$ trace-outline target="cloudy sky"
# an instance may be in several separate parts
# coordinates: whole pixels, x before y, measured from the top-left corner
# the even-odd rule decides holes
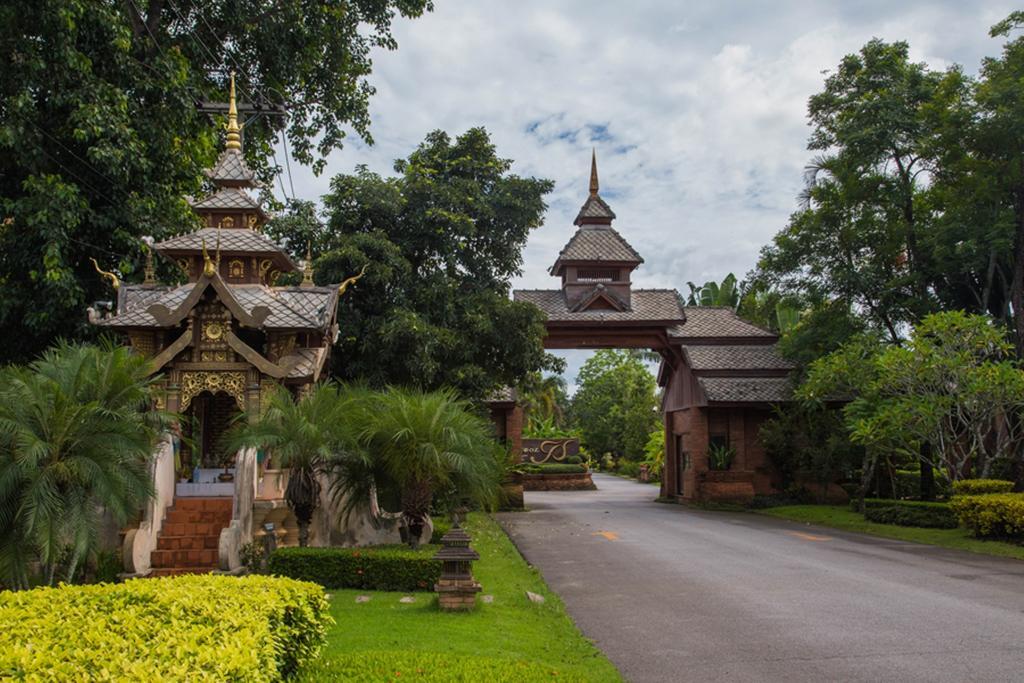
[[[372,81],[378,92],[371,102],[373,148],[353,142],[331,156],[323,176],[293,167],[296,195],[315,200],[327,191],[330,176],[363,163],[383,174],[389,173],[393,159],[406,156],[431,129],[441,128],[454,135],[479,124],[487,127],[501,155],[515,160],[514,172],[555,180],[545,224],[530,237],[519,287],[553,287],[557,282],[545,272],[573,231],[572,220],[586,195],[591,147],[597,150],[602,194],[619,216],[614,225],[646,259],[634,277],[635,286],[686,288],[686,281],[702,282],[734,272],[741,277],[754,266],[759,248],[784,226],[796,203],[807,153],[806,101],[822,87],[823,73],[873,37],[909,41],[913,57],[939,69],[956,62],[975,72],[983,56],[998,54],[1001,41],[987,37],[989,27],[1016,8],[1006,2],[860,0],[856,2],[758,1],[621,2],[516,0],[435,0],[436,11],[419,19],[395,23],[398,51],[376,53]],[[570,352],[567,378],[572,382],[584,352]]]

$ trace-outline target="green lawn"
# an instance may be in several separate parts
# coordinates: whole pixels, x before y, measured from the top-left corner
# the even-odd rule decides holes
[[[328,633],[328,643],[318,663],[303,673],[303,681],[347,680],[352,681],[412,680],[417,681],[547,681],[622,681],[614,666],[580,633],[566,613],[561,600],[547,588],[537,571],[528,566],[496,522],[484,514],[472,514],[466,527],[481,558],[474,566],[474,574],[483,587],[482,595],[494,595],[493,604],[479,604],[476,611],[464,614],[439,612],[433,593],[415,593],[415,604],[400,604],[401,593],[330,590],[333,617],[337,623]],[[526,590],[545,596],[545,604],[534,604],[527,599]],[[370,595],[370,602],[359,604],[354,601],[359,595]]]
[[[869,522],[860,514],[851,510],[848,506],[806,505],[794,505],[760,510],[759,513],[795,521],[821,525],[843,530],[869,534],[877,536],[921,543],[984,554],[1019,559],[1024,559],[1024,546],[996,541],[980,540],[972,537],[966,529],[930,529],[898,526]]]

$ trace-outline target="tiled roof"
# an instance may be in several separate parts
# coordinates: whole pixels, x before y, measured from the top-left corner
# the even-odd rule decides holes
[[[287,375],[288,379],[303,379],[312,377],[320,367],[326,356],[326,347],[319,347],[317,348],[300,348],[295,350],[287,356],[281,359],[281,364],[296,362]]]
[[[304,288],[300,291],[295,288],[270,289],[262,285],[229,285],[235,297],[243,309],[250,314],[257,306],[266,306],[270,311],[262,326],[268,329],[312,329],[325,330],[331,319],[332,306],[336,299],[336,289],[332,287],[320,287]],[[100,321],[100,325],[111,327],[158,327],[158,322],[146,311],[151,304],[158,303],[173,311],[177,309],[192,290],[194,284],[189,283],[171,290],[164,290],[159,297],[141,295],[135,292],[126,293],[123,307],[116,316]]]
[[[758,377],[754,378],[738,377],[699,377],[698,381],[704,392],[709,402],[768,403],[780,402],[790,400],[791,396],[791,386],[789,378],[783,377]]]
[[[669,337],[678,339],[697,338],[732,337],[743,337],[772,339],[778,336],[769,331],[745,321],[728,308],[720,307],[686,306],[684,310],[686,317],[685,323],[677,325],[669,330]]]
[[[555,265],[552,270],[556,270],[560,262],[571,261],[622,262],[637,264],[644,262],[642,258],[617,231],[609,226],[595,225],[589,225],[579,229],[561,251]]]
[[[243,153],[236,149],[225,149],[221,154],[213,167],[206,171],[206,175],[213,180],[241,186],[252,186],[255,175],[245,162]]]
[[[598,194],[590,194],[581,208],[574,223],[577,225],[585,224],[587,219],[594,219],[592,218],[612,220],[616,218],[616,216],[607,203]]]
[[[253,210],[263,213],[259,203],[242,189],[237,187],[223,187],[213,194],[192,204],[194,209]]]
[[[199,253],[204,240],[208,251],[213,256],[219,239],[221,253],[229,252],[254,255],[267,254],[281,255],[294,265],[284,250],[268,237],[258,232],[245,228],[228,228],[222,229],[206,227],[196,231],[176,236],[154,245],[157,251]]]
[[[698,371],[705,370],[790,370],[795,366],[780,355],[773,344],[763,345],[688,345],[684,347],[691,368]]]
[[[515,290],[514,300],[534,304],[546,314],[549,321],[641,322],[646,321],[677,321],[683,319],[677,291],[670,289],[638,289],[631,292],[630,309],[625,311],[605,310],[593,310],[574,312],[569,310],[562,290]]]

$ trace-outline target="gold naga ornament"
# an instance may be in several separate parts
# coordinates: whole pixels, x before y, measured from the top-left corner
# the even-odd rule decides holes
[[[354,284],[365,275],[367,269],[369,264],[365,264],[362,268],[359,274],[349,278],[342,282],[338,289],[338,294],[340,298],[346,291],[349,286]]]
[[[108,280],[115,291],[118,291],[120,286],[120,280],[113,272],[101,270],[95,258],[90,257],[95,269],[103,278]]]

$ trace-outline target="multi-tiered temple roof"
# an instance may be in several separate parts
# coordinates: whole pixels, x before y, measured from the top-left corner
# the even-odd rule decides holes
[[[187,282],[177,285],[160,285],[148,277],[144,283],[120,286],[113,316],[90,316],[95,325],[127,331],[134,345],[154,356],[153,371],[170,362],[249,363],[276,380],[307,382],[318,378],[336,333],[335,318],[339,286],[314,286],[309,270],[300,286],[276,286],[280,275],[299,271],[299,266],[280,245],[261,232],[269,217],[252,193],[258,188],[256,177],[244,160],[232,79],[226,145],[214,166],[206,172],[215,191],[191,204],[204,227],[179,234],[154,245],[153,250],[178,266]]]

